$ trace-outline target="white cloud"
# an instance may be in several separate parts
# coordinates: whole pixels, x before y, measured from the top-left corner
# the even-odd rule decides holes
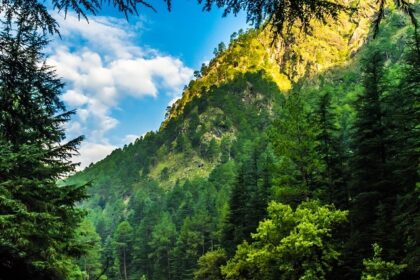
[[[113,150],[117,148],[117,146],[109,144],[110,143],[101,143],[83,142],[79,150],[80,155],[79,156],[75,156],[74,160],[81,163],[81,164],[78,168],[78,169],[82,169],[89,165],[91,163],[96,162],[106,157],[106,155],[110,154]]]
[[[125,135],[125,137],[123,139],[123,143],[126,144],[132,143],[141,136],[138,135],[130,134],[127,135]]]
[[[84,95],[74,90],[67,90],[61,98],[71,106],[81,106],[87,103],[89,99]]]
[[[66,89],[62,97],[70,109],[75,107],[78,111],[73,121],[67,125],[67,132],[70,138],[84,133],[87,140],[80,150],[81,156],[77,158],[85,166],[103,157],[117,147],[108,140],[107,133],[119,124],[119,120],[112,116],[112,110],[118,108],[120,101],[129,96],[136,98],[154,97],[163,92],[174,98],[179,95],[183,87],[191,78],[193,71],[184,65],[182,61],[171,56],[161,54],[156,50],[138,46],[135,42],[141,27],[142,23],[130,25],[124,20],[108,17],[91,17],[89,24],[85,21],[79,21],[75,15],[68,14],[66,19],[58,18],[62,40],[56,40],[50,49],[49,64],[55,66],[58,74],[66,83]],[[123,139],[124,143],[134,138],[128,135]]]
[[[144,56],[146,51],[132,43],[133,39],[141,32],[143,22],[139,21],[135,25],[130,25],[125,19],[121,19],[110,17],[102,17],[98,16],[89,18],[89,24],[84,20],[79,20],[78,17],[70,13],[64,20],[63,16],[58,15],[57,19],[60,25],[60,32],[63,38],[67,38],[72,37],[76,34],[82,38],[90,48],[105,54],[104,57],[112,59],[113,57],[117,56],[121,58],[131,58],[135,56]]]

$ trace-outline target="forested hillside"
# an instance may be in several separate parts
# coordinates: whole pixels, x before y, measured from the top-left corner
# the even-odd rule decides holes
[[[185,89],[182,97],[168,110],[166,118],[159,130],[150,132],[65,181],[76,185],[90,182],[89,197],[81,206],[89,213],[79,229],[79,238],[89,242],[88,254],[78,259],[80,271],[74,271],[74,278],[93,279],[381,279],[420,279],[420,211],[418,182],[420,65],[418,40],[409,17],[398,11],[388,10],[377,35],[373,39],[370,23],[376,1],[360,1],[361,9],[353,16],[343,13],[338,21],[316,25],[310,34],[302,34],[297,30],[273,42],[268,30],[254,29],[233,34],[229,47],[221,43],[215,50],[215,57],[195,73],[195,77]]]

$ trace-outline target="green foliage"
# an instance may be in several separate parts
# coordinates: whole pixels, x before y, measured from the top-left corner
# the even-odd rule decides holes
[[[354,2],[341,1],[303,0],[269,1],[256,2],[251,0],[236,1],[220,0],[198,0],[199,3],[204,3],[204,9],[210,11],[214,3],[219,8],[224,8],[224,16],[232,13],[236,15],[243,11],[247,13],[247,21],[257,26],[263,25],[267,25],[274,30],[275,39],[280,36],[284,38],[286,35],[290,35],[290,31],[293,26],[297,26],[306,33],[311,34],[313,26],[315,20],[325,23],[329,17],[339,21],[340,12],[345,12],[351,14],[359,7],[353,7]],[[381,0],[375,3],[375,11],[377,15],[374,21],[374,34],[378,34],[379,26],[385,15],[385,9],[391,6],[389,1]],[[412,2],[397,0],[393,1],[398,8],[407,13],[411,20],[413,25],[417,28],[416,7]]]
[[[220,267],[226,263],[227,259],[226,255],[223,249],[217,249],[219,250],[210,251],[203,255],[198,259],[197,268],[194,272],[194,280],[222,280],[223,278]]]
[[[206,0],[208,1],[199,0],[199,3],[204,2],[205,4],[204,9],[209,10],[211,9],[214,3],[220,8],[224,7],[225,11],[224,14],[226,15],[232,12],[236,15],[244,9],[247,13],[247,20],[253,24],[258,26],[262,24],[267,20],[275,29],[279,34],[283,33],[286,24],[291,26],[295,24],[301,25],[305,32],[308,32],[310,28],[310,23],[313,18],[323,21],[328,17],[332,17],[337,20],[339,12],[345,9],[345,6],[339,3],[315,0],[307,1],[295,0],[291,0],[280,2],[265,2],[243,1],[239,4],[236,2],[224,1]]]
[[[161,173],[160,178],[162,181],[170,179],[169,178],[169,174],[170,172],[168,167],[166,167],[162,169]]]
[[[259,221],[266,217],[266,213],[267,203],[271,186],[271,175],[269,171],[272,163],[269,155],[270,151],[265,141],[261,140],[254,146],[247,157],[243,161],[239,167],[237,177],[230,194],[229,201],[229,209],[224,226],[222,243],[226,250],[228,255],[232,255],[236,246],[244,241],[250,239],[250,233],[256,229]]]
[[[312,196],[311,193],[316,189],[320,174],[324,168],[324,165],[317,150],[318,145],[317,134],[317,127],[310,117],[308,105],[304,101],[304,94],[295,92],[289,95],[279,118],[275,121],[271,136],[275,151],[279,158],[278,167],[279,175],[274,182],[278,187],[276,197],[288,203],[298,203]]]
[[[213,137],[211,141],[210,141],[208,149],[206,155],[210,160],[216,160],[218,158],[220,151],[219,145],[218,144],[214,138]]]
[[[356,118],[354,124],[352,165],[353,177],[350,190],[353,201],[350,209],[352,225],[349,243],[349,261],[356,270],[361,270],[360,258],[367,258],[369,245],[376,242],[386,243],[385,252],[386,256],[404,255],[395,243],[401,236],[388,234],[401,222],[402,211],[396,212],[403,200],[398,200],[397,196],[414,199],[412,196],[418,176],[415,170],[418,165],[418,159],[415,152],[418,146],[416,138],[416,129],[412,119],[419,111],[407,103],[415,104],[416,97],[408,91],[403,97],[401,93],[405,80],[395,76],[396,69],[385,65],[385,56],[381,51],[368,49],[365,55],[366,59],[364,63],[364,91],[358,97],[356,101]],[[411,230],[411,226],[404,226],[406,233]],[[398,118],[407,118],[400,122]],[[407,172],[402,178],[401,173]],[[411,158],[403,160],[406,156]],[[353,257],[357,256],[358,260]]]
[[[76,241],[78,246],[84,246],[83,250],[85,253],[79,258],[78,258],[77,262],[83,274],[83,278],[87,278],[89,279],[97,277],[102,272],[101,255],[101,240],[95,229],[95,228],[89,220],[85,219],[80,225],[76,233],[77,234]]]
[[[154,226],[151,234],[151,238],[149,244],[151,251],[150,255],[148,256],[152,261],[155,267],[155,273],[154,278],[161,279],[172,279],[172,261],[171,250],[175,242],[176,234],[176,230],[175,226],[172,221],[171,217],[168,213],[164,212],[161,217],[159,223]]]
[[[183,96],[168,112],[168,116],[158,131],[149,133],[66,181],[72,183],[94,180],[90,200],[82,206],[92,209],[89,215],[103,241],[101,262],[107,279],[125,279],[123,251],[126,247],[127,279],[222,279],[227,277],[233,279],[358,279],[362,276],[363,260],[370,257],[369,247],[374,241],[383,245],[383,258],[408,265],[396,279],[417,279],[419,275],[418,264],[419,231],[418,154],[418,55],[414,49],[407,51],[408,31],[405,18],[398,13],[390,13],[377,37],[356,53],[367,32],[366,23],[374,8],[367,8],[350,22],[347,15],[340,15],[340,29],[333,24],[327,28],[313,22],[317,32],[304,38],[294,34],[294,48],[268,44],[270,35],[267,31],[252,30],[234,35],[230,46],[222,49],[184,90]],[[128,223],[132,229],[128,242],[121,242],[121,224]],[[385,161],[378,155],[382,144],[385,148]],[[356,5],[369,6],[369,2],[361,1]],[[382,59],[375,62],[375,52]],[[289,93],[291,80],[296,81]],[[348,212],[350,223],[344,223]],[[81,267],[74,275],[82,275]]]
[[[365,270],[362,275],[361,280],[387,280],[394,279],[394,277],[398,275],[405,269],[407,265],[403,264],[397,264],[393,261],[389,262],[388,261],[384,261],[381,257],[382,248],[376,243],[372,245],[374,253],[373,257],[371,259],[363,260],[363,265],[365,266]]]
[[[335,227],[346,221],[347,211],[336,210],[331,206],[323,206],[316,202],[305,202],[299,205],[294,212],[290,206],[275,202],[271,202],[268,208],[268,218],[260,223],[256,233],[252,235],[254,240],[252,244],[244,243],[239,246],[235,255],[221,270],[227,279],[324,279],[327,272],[331,270],[333,265],[338,259],[340,255],[337,243],[333,238],[332,233]]]
[[[133,229],[131,225],[130,225],[128,221],[122,221],[117,227],[114,236],[114,244],[117,263],[119,264],[119,269],[120,273],[124,278],[126,280],[128,279],[127,267],[131,260],[131,256],[130,252],[132,248],[133,234]]]
[[[64,12],[66,14],[71,11],[74,11],[79,18],[84,17],[87,21],[87,15],[91,14],[95,15],[103,8],[105,3],[95,0],[86,0],[82,1],[68,0],[55,0],[51,1],[51,5],[46,5],[43,1],[33,0],[28,1],[6,0],[2,0],[0,3],[0,8],[6,16],[6,21],[15,20],[19,22],[25,21],[29,23],[36,29],[41,28],[44,32],[59,33],[57,20],[51,15],[50,9],[51,7],[55,10]],[[127,0],[113,0],[106,3],[111,5],[126,16],[134,14],[138,14],[138,6],[154,9],[152,5],[148,1],[142,0],[134,2]],[[169,10],[171,6],[171,0],[164,0]]]
[[[271,27],[232,34],[230,47],[221,42],[215,50],[215,57],[194,74],[195,78],[184,90],[183,97],[167,110],[166,119],[159,131],[150,132],[133,143],[115,151],[107,158],[59,184],[56,182],[75,170],[70,160],[82,138],[65,142],[64,124],[74,112],[67,112],[59,98],[63,85],[52,68],[46,65],[42,53],[47,41],[38,31],[56,33],[57,24],[41,1],[6,1],[0,2],[0,9],[4,15],[0,40],[0,276],[25,279],[224,279],[356,279],[411,279],[419,278],[419,131],[419,50],[417,33],[408,52],[406,19],[393,11],[378,33],[377,28],[384,15],[385,1],[379,1],[374,33],[379,37],[357,53],[368,32],[369,21],[376,11],[376,1],[354,1],[349,4],[364,9],[351,15],[340,12],[345,9],[341,1],[205,1],[205,9],[209,9],[213,3],[226,8],[225,14],[245,9],[251,22]],[[52,8],[66,12],[71,9],[80,17],[101,10],[103,3],[96,1],[53,1]],[[109,3],[125,14],[135,13],[138,5],[151,6],[145,1],[114,0]],[[85,197],[84,182],[92,180],[91,199],[81,206],[91,209],[89,220],[83,220],[84,210],[74,206]],[[397,5],[408,13],[412,22],[416,23],[415,9],[407,1],[396,1]],[[383,244],[384,250],[375,244],[373,258],[368,259],[368,246],[375,242]],[[349,211],[350,225],[345,225],[347,212],[324,203],[331,203]],[[272,40],[275,34],[288,34],[280,40]],[[314,197],[322,202],[309,201]],[[299,34],[301,27],[307,34]]]
[[[58,185],[56,181],[74,170],[75,166],[69,159],[76,153],[81,137],[65,142],[64,124],[74,112],[66,111],[63,104],[59,99],[63,85],[56,76],[55,71],[43,62],[44,58],[41,52],[47,42],[46,38],[37,34],[36,28],[24,22],[17,25],[6,25],[0,34],[0,63],[1,67],[0,76],[0,237],[0,275],[13,275],[18,279],[56,279],[68,277],[76,268],[72,258],[81,254],[83,250],[77,246],[75,230],[84,215],[84,211],[73,206],[86,197],[84,186],[68,185]]]

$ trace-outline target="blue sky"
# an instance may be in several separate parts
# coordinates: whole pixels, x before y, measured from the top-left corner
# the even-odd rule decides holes
[[[140,9],[140,16],[130,16],[129,20],[111,8],[106,8],[97,16],[89,18],[89,23],[83,20],[79,21],[74,14],[68,14],[65,20],[61,14],[55,16],[59,22],[62,39],[54,38],[48,50],[48,62],[56,67],[58,73],[66,83],[62,98],[69,109],[77,109],[77,115],[66,125],[69,138],[82,134],[87,137],[80,150],[81,154],[76,160],[81,162],[83,167],[104,157],[114,149],[128,143],[148,131],[157,129],[163,119],[166,106],[179,97],[185,84],[191,79],[193,70],[199,69],[202,63],[211,60],[214,47],[221,41],[228,42],[231,34],[241,28],[247,29],[244,15],[222,17],[222,11],[214,8],[212,12],[203,12],[195,0],[173,1],[172,11],[168,13],[162,1],[157,1],[157,14],[149,9]]]

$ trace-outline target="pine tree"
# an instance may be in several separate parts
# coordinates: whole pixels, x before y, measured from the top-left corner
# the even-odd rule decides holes
[[[176,229],[171,217],[166,211],[161,216],[160,221],[154,226],[149,243],[151,250],[149,257],[154,265],[154,270],[153,279],[173,279],[173,267],[172,248],[174,247],[176,235]]]
[[[401,274],[401,272],[405,270],[406,266],[405,264],[397,264],[393,261],[385,261],[381,258],[382,248],[376,243],[372,245],[374,253],[373,258],[369,259],[364,259],[363,262],[365,270],[362,274],[361,280],[386,280],[395,279],[395,275]]]
[[[100,241],[100,237],[96,231],[93,225],[89,220],[85,219],[81,224],[77,230],[77,242],[80,246],[84,246],[86,253],[81,257],[77,261],[79,266],[85,275],[87,279],[93,279],[100,276],[102,269],[100,261],[101,251]]]
[[[77,138],[66,143],[63,125],[74,112],[66,110],[59,98],[63,85],[52,68],[45,64],[41,52],[47,43],[45,37],[38,35],[35,28],[25,22],[6,25],[0,35],[0,175],[0,275],[13,275],[14,279],[64,279],[73,269],[71,257],[81,253],[75,242],[75,229],[82,219],[83,211],[75,207],[75,203],[86,197],[84,186],[79,187],[70,185],[59,186],[56,181],[73,171],[76,165],[70,162],[70,157],[78,151],[76,149],[82,138]]]
[[[382,241],[381,230],[386,230],[389,224],[377,224],[386,221],[387,212],[389,208],[385,206],[387,194],[390,191],[386,168],[387,150],[387,144],[385,139],[384,115],[382,102],[383,88],[384,57],[380,52],[375,50],[371,53],[369,53],[364,63],[364,91],[358,98],[356,102],[356,110],[357,114],[354,126],[353,145],[354,154],[352,159],[353,165],[352,167],[354,176],[351,188],[351,205],[350,218],[352,227],[349,248],[354,268],[357,270],[361,268],[361,264],[360,260],[368,256],[370,244],[377,242]]]
[[[228,218],[224,227],[224,233],[222,243],[226,248],[228,255],[232,253],[236,246],[245,240],[251,240],[251,233],[255,231],[259,223],[266,215],[266,210],[268,202],[269,192],[271,185],[271,178],[269,171],[271,164],[271,155],[260,150],[265,148],[265,143],[262,144],[258,143],[253,148],[250,154],[243,162],[238,173],[237,178],[230,195],[229,206],[229,211]]]
[[[364,93],[359,96],[356,105],[357,116],[355,121],[353,138],[354,146],[354,156],[353,160],[354,164],[356,182],[353,189],[353,194],[357,195],[363,192],[376,192],[381,191],[377,188],[383,184],[384,175],[384,167],[386,158],[384,118],[381,101],[382,97],[382,90],[381,85],[383,74],[384,57],[378,52],[374,51],[365,62],[364,77]]]
[[[327,18],[337,19],[342,12],[350,13],[355,10],[344,2],[336,1],[312,0],[294,0],[272,1],[266,1],[244,0],[240,1],[222,0],[198,0],[199,3],[204,3],[204,10],[210,11],[215,4],[218,8],[224,8],[224,15],[232,13],[236,15],[241,12],[245,11],[247,15],[247,21],[259,28],[261,25],[270,27],[276,38],[280,36],[289,35],[293,26],[300,28],[307,33],[311,33],[312,29],[312,22],[315,20],[325,23]],[[393,0],[394,4],[409,16],[413,25],[417,29],[418,24],[415,6],[412,2],[404,0]],[[385,15],[385,10],[389,4],[386,0],[379,0],[377,3],[377,16],[374,20],[374,34],[376,35],[379,29],[380,24]]]
[[[265,217],[268,204],[269,194],[271,186],[271,176],[272,157],[265,141],[261,141],[261,143],[258,143],[252,152],[252,155],[247,166],[249,176],[248,183],[249,200],[246,205],[248,209],[245,217],[247,221],[247,229],[246,234],[249,235],[256,230],[260,221],[262,221]]]
[[[389,158],[387,162],[387,167],[392,173],[391,178],[392,192],[396,198],[395,206],[391,208],[396,210],[394,210],[392,244],[393,249],[390,253],[394,259],[400,258],[402,262],[408,264],[408,266],[402,277],[408,278],[412,277],[417,278],[420,276],[420,268],[415,264],[420,262],[420,238],[418,230],[420,226],[420,211],[419,190],[416,186],[420,180],[418,171],[420,155],[420,130],[418,125],[420,117],[420,74],[418,70],[420,67],[420,53],[418,47],[413,40],[405,57],[405,64],[402,73],[401,83],[395,88],[391,87],[384,100],[385,105],[388,113],[386,117],[387,135],[387,140],[389,144]]]
[[[127,280],[129,275],[128,270],[131,260],[131,256],[133,236],[133,229],[131,225],[130,225],[128,221],[122,221],[118,226],[115,232],[114,237],[114,243],[116,258],[118,262],[120,275],[122,279]]]
[[[247,209],[245,206],[248,200],[248,193],[245,185],[244,176],[244,166],[242,166],[238,172],[237,179],[234,185],[230,195],[229,204],[229,211],[227,219],[224,226],[222,240],[222,245],[226,250],[228,255],[233,255],[236,245],[240,243],[246,239],[245,231],[246,225],[245,217],[247,213]]]
[[[338,132],[338,129],[336,125],[336,117],[332,103],[330,91],[319,96],[319,101],[315,110],[315,122],[317,129],[316,135],[317,145],[316,149],[320,155],[320,159],[323,164],[323,168],[321,172],[320,184],[320,188],[326,187],[327,199],[329,203],[333,203],[338,206],[343,207],[347,205],[348,195],[349,195],[347,185],[344,179],[344,163],[343,148],[337,136]]]
[[[278,192],[278,199],[284,202],[297,204],[313,195],[319,185],[320,180],[319,176],[324,167],[317,149],[317,129],[308,111],[308,104],[304,100],[305,97],[304,92],[291,92],[284,105],[280,116],[274,123],[274,128],[271,132],[271,138],[276,155],[279,159],[279,163],[277,180],[276,184],[282,188]]]

